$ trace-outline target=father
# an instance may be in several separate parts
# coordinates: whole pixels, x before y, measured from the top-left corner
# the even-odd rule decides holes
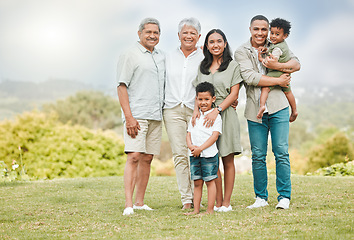
[[[164,121],[171,146],[178,185],[181,196],[181,200],[183,205],[183,209],[187,209],[191,208],[193,197],[193,184],[190,175],[190,169],[188,153],[188,149],[186,143],[187,125],[193,113],[195,97],[195,89],[191,82],[196,78],[198,72],[198,68],[203,58],[203,52],[196,45],[201,35],[201,26],[198,20],[194,18],[186,18],[181,21],[178,26],[178,35],[180,42],[180,46],[166,56],[166,88],[164,112]]]
[[[291,59],[286,63],[280,63],[268,57],[264,67],[258,60],[257,49],[260,47],[268,46],[267,38],[269,30],[269,22],[267,18],[261,15],[257,15],[251,19],[250,27],[251,39],[237,49],[235,53],[235,60],[240,64],[241,74],[246,88],[247,100],[245,112],[245,116],[248,122],[248,126],[252,155],[252,166],[254,185],[254,189],[256,197],[256,202],[246,208],[256,208],[268,205],[267,176],[266,158],[267,152],[268,135],[271,134],[272,148],[276,162],[276,185],[279,195],[277,208],[288,209],[290,204],[291,192],[290,165],[288,150],[289,124],[289,111],[288,102],[284,94],[280,88],[276,88],[270,92],[266,103],[267,111],[261,120],[257,119],[256,115],[259,108],[259,100],[261,87],[278,85],[286,87],[290,80],[289,74],[284,74],[277,78],[270,77],[266,76],[266,71],[265,67],[282,71],[287,73],[291,73],[300,69],[300,64],[296,57],[291,53]]]
[[[164,94],[165,72],[165,58],[164,54],[154,47],[159,43],[160,27],[158,20],[151,18],[145,18],[141,23],[139,27],[138,34],[140,40],[130,49],[119,58],[117,74],[118,86],[117,88],[119,100],[123,111],[125,151],[127,154],[127,160],[124,172],[125,202],[125,207],[123,215],[129,215],[134,213],[133,209],[154,210],[144,204],[144,197],[150,174],[150,166],[154,155],[160,153],[160,149],[162,128],[162,110]],[[134,206],[132,199],[135,186],[136,190],[135,202]]]

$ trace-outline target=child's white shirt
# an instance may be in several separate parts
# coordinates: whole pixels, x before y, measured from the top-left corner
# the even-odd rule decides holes
[[[200,146],[206,142],[212,135],[213,132],[216,131],[222,134],[222,120],[220,115],[219,113],[212,127],[207,128],[203,126],[204,120],[206,115],[212,111],[214,110],[212,109],[204,113],[200,111],[200,118],[196,119],[196,123],[194,127],[192,126],[191,122],[192,118],[189,123],[187,131],[191,133],[191,140],[193,145]],[[201,152],[200,157],[214,157],[218,152],[218,150],[215,141],[215,143],[206,149],[205,149]],[[192,155],[189,149],[189,153],[191,157]]]

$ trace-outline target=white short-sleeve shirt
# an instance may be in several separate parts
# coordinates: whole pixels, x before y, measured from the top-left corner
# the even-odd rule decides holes
[[[201,115],[199,119],[196,119],[196,123],[194,127],[192,125],[190,120],[187,131],[191,133],[191,140],[193,145],[200,146],[204,143],[211,137],[213,132],[216,131],[222,134],[222,120],[220,115],[218,113],[218,115],[212,127],[207,128],[203,126],[204,120],[206,115],[212,111],[214,110],[212,109],[204,113],[200,112]],[[200,156],[203,157],[214,157],[218,152],[216,142],[208,148],[202,151]],[[190,155],[192,155],[191,152]]]

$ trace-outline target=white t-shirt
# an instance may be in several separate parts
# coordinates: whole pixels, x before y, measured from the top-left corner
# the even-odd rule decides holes
[[[172,108],[180,104],[194,110],[195,92],[195,88],[192,84],[192,82],[196,77],[198,73],[198,69],[200,64],[204,57],[202,50],[198,47],[196,50],[186,57],[185,56],[180,48],[178,48],[166,55],[166,79],[165,96],[165,100],[164,109]]]
[[[212,127],[207,128],[203,126],[204,120],[206,115],[212,111],[214,109],[212,109],[208,111],[204,113],[203,114],[200,110],[201,115],[199,119],[196,119],[196,123],[194,127],[192,126],[191,122],[192,118],[189,123],[187,131],[191,133],[191,140],[193,145],[200,146],[204,143],[211,137],[213,132],[216,131],[222,134],[222,120],[220,115],[218,114],[217,118],[216,118],[214,123]],[[202,151],[200,156],[203,157],[211,157],[215,156],[218,152],[216,142],[208,148]],[[191,152],[190,155],[192,156]]]

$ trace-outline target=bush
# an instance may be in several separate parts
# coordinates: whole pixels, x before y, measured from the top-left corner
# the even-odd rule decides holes
[[[308,169],[306,170],[309,172],[314,171],[320,168],[327,167],[337,163],[345,162],[347,158],[354,159],[354,152],[352,143],[346,135],[342,132],[337,132],[331,137],[322,144],[320,144],[312,148],[309,153]]]
[[[328,167],[322,168],[319,169],[312,174],[311,175],[331,176],[354,176],[354,161],[350,161],[352,162],[342,163],[338,163]]]
[[[22,160],[28,175],[38,178],[77,177],[92,177],[118,175],[123,175],[126,158],[124,154],[124,147],[123,142],[114,132],[108,131],[93,131],[82,126],[76,126],[64,125],[58,121],[58,117],[54,114],[47,115],[36,111],[32,111],[18,116],[15,121],[4,121],[0,123],[0,134],[2,137],[0,140],[0,160],[3,160],[8,167],[13,160],[19,159],[19,154],[18,149],[20,145],[22,150]]]
[[[80,92],[77,92],[76,95],[69,97],[63,100],[59,100],[54,104],[43,104],[43,111],[47,113],[57,112],[59,121],[65,124],[70,123],[73,125],[81,125],[93,129],[112,129],[122,124],[121,114],[119,101],[109,96],[104,95],[104,93],[96,91],[84,91]]]

